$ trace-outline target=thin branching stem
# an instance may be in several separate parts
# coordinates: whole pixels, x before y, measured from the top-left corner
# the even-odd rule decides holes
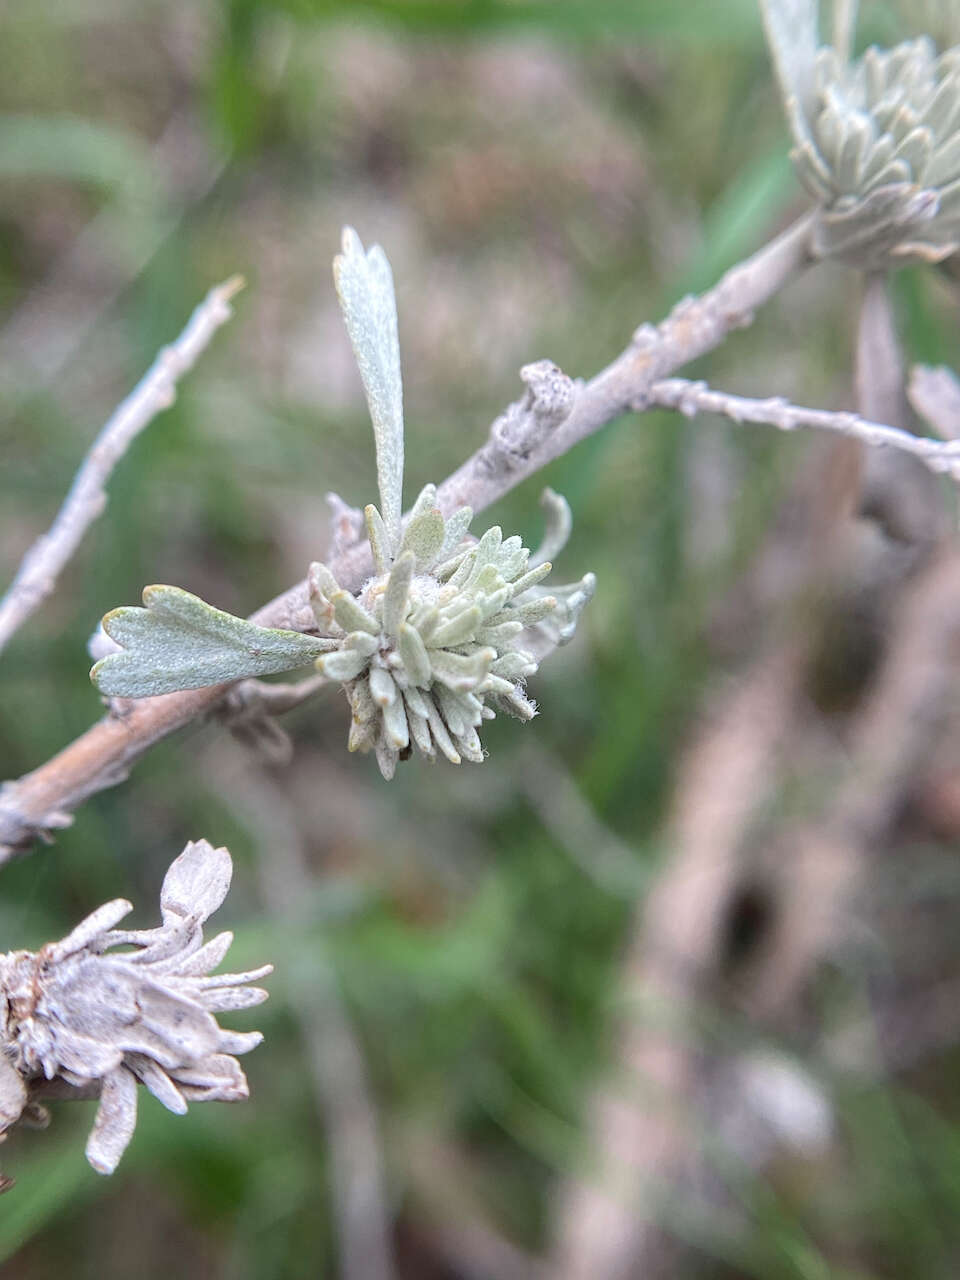
[[[55,588],[59,576],[76,551],[88,529],[107,505],[106,486],[114,469],[136,438],[161,411],[174,404],[177,383],[192,367],[219,328],[232,316],[230,301],[244,282],[237,276],[213,288],[195,310],[178,340],[160,351],[150,369],[104,425],[79,468],[69,492],[50,529],[29,548],[8,591],[0,601],[0,650]]]

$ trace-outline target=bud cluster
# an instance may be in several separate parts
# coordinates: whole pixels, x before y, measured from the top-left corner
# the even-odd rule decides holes
[[[352,711],[349,750],[375,751],[383,777],[392,778],[398,760],[409,755],[413,745],[432,759],[438,750],[452,763],[484,759],[477,727],[499,709],[527,721],[536,714],[536,705],[525,696],[524,683],[539,667],[529,629],[539,627],[554,646],[572,637],[579,613],[594,591],[593,574],[550,595],[539,584],[551,570],[550,562],[533,556],[517,535],[504,539],[500,527],[492,527],[478,540],[464,540],[472,512],[464,507],[445,520],[437,507],[435,486],[423,488],[393,555],[390,535],[375,506],[365,512],[377,572],[356,596],[342,589],[326,565],[313,563],[309,576],[311,601],[321,634],[337,638],[337,649],[316,659],[318,671],[344,684]],[[552,493],[546,501],[563,506],[554,523],[570,526],[565,502]]]

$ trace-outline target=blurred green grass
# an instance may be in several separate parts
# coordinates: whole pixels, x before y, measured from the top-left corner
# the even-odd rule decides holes
[[[175,404],[136,444],[112,480],[110,504],[52,599],[4,654],[0,775],[14,777],[47,758],[99,714],[83,646],[102,613],[154,581],[174,581],[243,614],[298,577],[326,538],[326,491],[363,503],[374,481],[370,432],[334,304],[329,266],[343,220],[386,246],[398,278],[408,411],[408,492],[456,467],[518,390],[518,366],[548,355],[574,376],[590,376],[683,293],[703,287],[800,209],[753,3],[580,2],[173,3],[88,0],[81,5],[32,4],[0,14],[7,72],[0,89],[0,577],[48,524],[94,431],[213,282],[239,269],[251,285]],[[256,1016],[268,1040],[248,1061],[254,1103],[169,1116],[145,1098],[140,1129],[116,1178],[102,1183],[81,1158],[89,1107],[59,1108],[49,1134],[18,1133],[2,1150],[19,1186],[0,1203],[2,1275],[302,1277],[336,1273],[326,1150],[283,969],[321,954],[332,964],[368,1060],[397,1216],[429,1194],[411,1174],[414,1142],[462,1151],[493,1222],[532,1252],[544,1247],[552,1186],[578,1160],[583,1100],[605,1051],[611,988],[632,904],[591,877],[539,820],[524,784],[526,750],[547,751],[634,857],[639,882],[663,855],[657,837],[676,761],[706,689],[752,651],[746,632],[735,655],[719,659],[707,639],[710,612],[745,568],[809,442],[653,414],[616,423],[498,504],[491,516],[537,542],[539,486],[549,483],[571,499],[576,525],[559,576],[596,569],[600,587],[576,641],[536,678],[542,714],[533,726],[491,725],[482,772],[407,767],[387,790],[368,759],[347,758],[345,708],[335,695],[290,717],[297,758],[275,784],[296,817],[316,880],[313,926],[294,935],[260,901],[256,865],[271,853],[236,801],[238,747],[209,725],[158,746],[123,786],[93,799],[55,845],[3,871],[3,947],[39,945],[106,898],[128,895],[148,922],[165,865],[191,836],[230,844],[238,869],[223,920],[237,931],[237,963],[277,960],[272,1000]],[[944,1074],[930,1103],[893,1084],[842,1099],[847,1159],[814,1190],[745,1185],[752,1232],[737,1246],[704,1229],[700,1253],[748,1277],[949,1277],[960,1191],[956,1077]],[[722,387],[846,403],[852,298],[842,276],[795,289],[699,368]],[[955,318],[922,273],[904,273],[897,296],[913,355],[950,359]],[[709,431],[718,483],[706,484],[694,464]]]

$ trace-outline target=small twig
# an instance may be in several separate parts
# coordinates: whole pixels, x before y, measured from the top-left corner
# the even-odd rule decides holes
[[[514,455],[512,467],[491,465],[491,445],[495,450],[498,419],[488,441],[438,488],[438,503],[445,514],[465,504],[481,511],[534,472],[561,455],[641,401],[653,383],[717,347],[733,330],[750,326],[754,312],[811,263],[810,242],[812,219],[806,215],[752,256],[728,271],[714,287],[699,297],[683,298],[660,325],[643,324],[635,331],[631,345],[605,369],[584,385],[575,387],[568,413],[559,421],[550,414],[538,413],[536,398],[526,395],[517,408],[530,414],[529,430],[525,430],[513,415],[509,437],[523,440],[523,458]]]
[[[679,411],[689,418],[703,412],[717,413],[739,423],[747,422],[772,426],[785,432],[804,427],[828,431],[858,440],[873,447],[890,447],[916,457],[934,473],[947,474],[954,480],[960,480],[960,442],[935,440],[915,436],[903,429],[872,421],[852,412],[810,409],[795,405],[778,396],[761,399],[749,398],[711,389],[706,383],[672,378],[659,381],[651,387],[643,407],[652,403]]]
[[[7,593],[0,602],[0,649],[54,589],[58,576],[75,552],[90,525],[104,511],[107,502],[106,485],[117,463],[137,436],[157,414],[174,404],[177,381],[190,370],[217,330],[233,315],[230,300],[244,284],[240,277],[234,277],[211,290],[192,315],[184,331],[172,345],[162,349],[148,372],[109,418],[85,458],[52,526],[28,550]]]
[[[855,373],[857,410],[868,419],[899,427],[907,420],[904,386],[904,362],[890,298],[886,273],[876,273],[867,276],[861,305],[857,333]]]

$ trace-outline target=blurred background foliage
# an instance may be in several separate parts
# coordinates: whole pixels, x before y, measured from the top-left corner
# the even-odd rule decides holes
[[[387,248],[398,284],[408,426],[408,494],[446,475],[483,440],[490,421],[519,391],[518,366],[547,355],[573,376],[590,376],[621,350],[633,330],[758,246],[804,207],[786,158],[786,136],[752,0],[231,0],[37,0],[0,11],[0,577],[5,581],[52,515],[96,429],[212,284],[239,270],[249,281],[231,324],[114,475],[110,503],[55,594],[4,654],[0,775],[14,778],[50,756],[100,714],[83,646],[101,615],[151,582],[173,582],[243,614],[297,579],[327,543],[329,489],[360,505],[373,495],[372,436],[332,290],[330,265],[344,221]],[[237,868],[222,923],[236,930],[235,964],[276,961],[271,1001],[250,1020],[268,1039],[246,1062],[254,1098],[246,1107],[197,1107],[178,1120],[144,1097],[139,1131],[115,1178],[100,1181],[81,1157],[89,1105],[60,1106],[46,1135],[16,1132],[2,1152],[18,1186],[0,1201],[2,1276],[295,1278],[337,1274],[329,1141],[297,1010],[335,1008],[362,1047],[380,1128],[400,1272],[407,1277],[506,1276],[495,1264],[465,1260],[474,1228],[536,1256],[549,1251],[555,1186],[584,1161],[584,1106],[609,1049],[610,1019],[634,904],[666,855],[662,826],[677,762],[707,695],[750,661],[759,641],[750,616],[721,610],[761,547],[789,485],[818,447],[814,439],[652,413],[616,422],[508,497],[490,515],[536,546],[542,483],[568,495],[576,521],[558,576],[596,571],[600,587],[574,643],[545,665],[532,690],[543,710],[534,725],[493,724],[483,769],[409,766],[387,787],[370,759],[346,755],[346,708],[334,693],[288,718],[296,756],[282,771],[262,766],[217,725],[200,726],[153,749],[126,784],[87,803],[57,843],[3,871],[2,947],[38,946],[105,899],[126,895],[150,924],[164,867],[192,836],[230,845]],[[947,1277],[957,1274],[960,1167],[956,1046],[947,1042],[912,1077],[830,1078],[813,1052],[806,1065],[831,1094],[839,1137],[826,1155],[763,1178],[723,1166],[744,1218],[736,1234],[678,1217],[670,1226],[697,1258],[682,1273],[756,1277]],[[850,404],[854,276],[824,269],[804,278],[696,371],[728,389],[838,406]],[[935,363],[955,350],[956,300],[930,270],[900,277],[896,300],[910,356]],[[311,869],[295,912],[276,907],[274,840],[296,843]],[[898,962],[877,935],[832,979],[847,999]],[[936,899],[957,905],[958,865],[936,860]],[[889,5],[863,6],[879,36],[899,29]]]

